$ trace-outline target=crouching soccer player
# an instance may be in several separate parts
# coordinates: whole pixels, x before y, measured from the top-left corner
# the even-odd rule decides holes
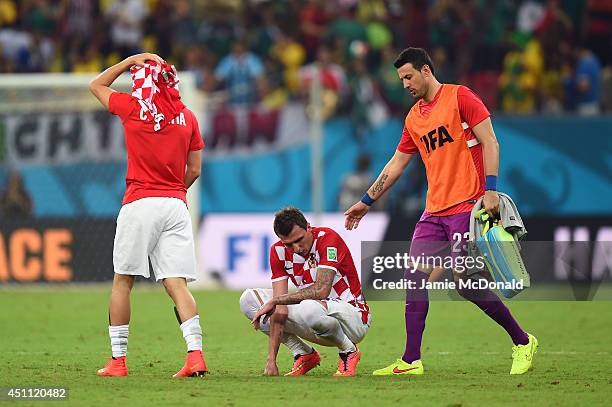
[[[104,71],[90,83],[90,90],[111,113],[120,117],[124,128],[128,158],[125,194],[118,217],[113,253],[114,276],[109,309],[109,333],[113,356],[106,365],[96,373],[100,376],[127,376],[126,358],[130,315],[130,294],[136,274],[149,278],[149,257],[157,280],[161,280],[167,292],[176,305],[175,310],[188,350],[185,366],[173,377],[199,376],[207,371],[202,352],[202,332],[195,300],[189,291],[186,283],[195,279],[195,253],[191,222],[186,205],[186,191],[200,175],[201,151],[204,147],[195,116],[180,100],[176,70],[155,54],[140,54],[128,58]],[[132,94],[116,92],[110,87],[117,77],[130,67],[133,85]]]
[[[321,355],[313,348],[306,344],[304,340],[324,346],[337,347],[339,352],[338,369],[334,376],[354,376],[360,357],[360,352],[356,345],[363,340],[368,330],[371,320],[368,306],[361,292],[361,284],[349,249],[338,233],[327,227],[311,227],[299,209],[288,207],[275,214],[274,231],[280,240],[271,246],[270,260],[273,289],[246,289],[240,299],[240,307],[245,316],[251,320],[255,327],[269,336],[269,355],[264,375],[279,375],[276,360],[280,343],[285,344],[294,354],[293,368],[286,376],[302,376],[319,364]],[[298,292],[288,293],[288,279],[298,288]]]

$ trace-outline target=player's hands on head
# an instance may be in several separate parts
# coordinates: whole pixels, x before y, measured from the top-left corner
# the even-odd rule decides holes
[[[500,200],[499,195],[497,191],[490,190],[485,192],[483,200],[483,206],[488,215],[492,218],[499,219],[499,206]]]
[[[161,65],[165,63],[165,60],[158,55],[153,53],[142,53],[138,54],[128,57],[128,61],[130,65],[143,66],[146,61],[153,61]]]
[[[274,311],[276,306],[272,300],[270,300],[261,306],[257,312],[252,320],[253,325],[255,330],[259,330],[260,326],[260,317],[264,316],[262,323],[266,323]]]
[[[270,359],[267,363],[263,373],[264,376],[277,376],[279,375],[279,371],[276,362]]]
[[[352,230],[357,228],[360,221],[366,214],[369,211],[370,207],[362,202],[360,201],[351,207],[344,213],[345,217],[345,228],[348,230]]]

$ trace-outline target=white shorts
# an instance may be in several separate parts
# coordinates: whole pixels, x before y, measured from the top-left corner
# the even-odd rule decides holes
[[[132,202],[122,206],[118,216],[113,252],[114,273],[128,275],[138,275],[149,279],[149,257],[157,281],[167,278],[176,277],[186,278],[187,282],[196,280],[196,266],[193,233],[190,215],[184,202],[178,198],[155,197],[147,197]]]
[[[363,323],[359,310],[347,302],[339,300],[326,300],[327,309],[316,300],[305,300],[297,304],[288,305],[288,317],[285,326],[285,332],[295,335],[308,341],[326,346],[334,346],[320,338],[312,328],[313,323],[322,316],[328,316],[336,319],[340,324],[345,335],[355,344],[361,343],[368,331],[369,325]],[[261,288],[245,289],[240,299],[240,306],[243,313],[248,319],[252,319],[263,304],[272,298],[273,290]],[[259,326],[263,332],[269,332],[269,320]]]

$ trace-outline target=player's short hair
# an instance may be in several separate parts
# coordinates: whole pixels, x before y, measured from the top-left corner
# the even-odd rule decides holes
[[[289,206],[278,211],[275,215],[274,224],[274,231],[277,236],[286,236],[290,234],[292,229],[294,225],[298,225],[300,227],[304,229],[308,229],[308,223],[302,212],[297,208]]]
[[[403,50],[398,56],[394,62],[394,67],[398,69],[407,63],[411,63],[415,69],[420,71],[424,65],[428,65],[431,72],[435,75],[434,65],[428,53],[422,48],[409,47]]]

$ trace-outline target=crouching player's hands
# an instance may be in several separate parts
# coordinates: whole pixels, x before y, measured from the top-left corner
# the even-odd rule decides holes
[[[263,305],[262,305],[255,315],[252,321],[253,327],[254,325],[255,330],[259,330],[260,326],[260,320],[261,316],[265,316],[262,323],[266,323],[274,311],[276,306],[273,300],[270,300]]]
[[[279,375],[279,371],[275,360],[268,360],[267,364],[264,370],[263,375],[268,376],[277,376]]]

